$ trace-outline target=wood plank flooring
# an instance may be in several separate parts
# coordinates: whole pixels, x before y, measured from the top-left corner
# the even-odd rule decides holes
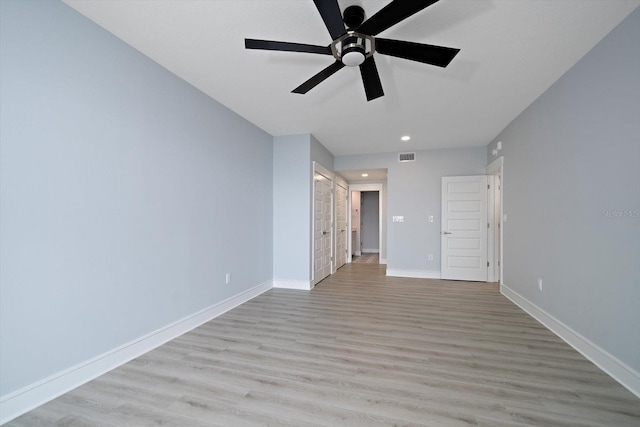
[[[379,254],[377,253],[362,253],[362,255],[361,256],[357,256],[353,255],[352,259],[352,263],[357,264],[363,263],[368,264],[379,264]]]
[[[284,426],[481,426],[485,427],[560,426],[640,426],[640,401],[499,293],[497,285],[491,284],[385,277],[385,266],[350,264],[323,281],[312,292],[274,289],[173,341],[10,422],[9,426]]]

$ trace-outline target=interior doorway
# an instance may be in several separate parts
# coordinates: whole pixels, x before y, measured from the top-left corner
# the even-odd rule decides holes
[[[357,243],[359,250],[352,262],[356,263],[375,264],[379,264],[380,242],[380,226],[379,228],[380,220],[379,205],[380,191],[361,191],[358,198],[360,202],[358,236],[359,240]]]
[[[379,255],[380,251],[379,247],[380,223],[379,201],[380,195],[379,191],[370,190],[368,191],[351,191],[351,263],[375,264],[379,264]]]
[[[349,193],[350,219],[349,229],[351,234],[349,244],[348,262],[354,263],[377,264],[383,264],[387,262],[383,258],[384,249],[383,244],[384,201],[383,184],[351,184]]]

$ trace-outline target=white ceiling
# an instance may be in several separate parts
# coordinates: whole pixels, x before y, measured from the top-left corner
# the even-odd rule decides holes
[[[460,48],[461,52],[446,69],[382,55],[375,56],[385,95],[367,103],[358,69],[344,68],[305,95],[292,94],[291,90],[334,61],[330,56],[301,53],[244,50],[244,37],[327,45],[331,38],[311,0],[64,0],[72,7],[163,66],[272,135],[311,133],[335,155],[486,145],[518,115],[640,4],[640,0],[442,0],[382,33],[382,37]],[[341,9],[354,3],[363,6],[368,17],[387,4],[388,0],[340,0]],[[401,144],[400,136],[410,134],[411,142]]]

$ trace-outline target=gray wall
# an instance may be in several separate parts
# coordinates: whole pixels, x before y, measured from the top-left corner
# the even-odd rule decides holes
[[[273,271],[275,280],[309,281],[312,276],[311,252],[312,248],[313,162],[317,162],[329,170],[333,170],[333,156],[316,138],[309,134],[300,134],[274,137],[273,170]]]
[[[502,141],[504,161],[504,211],[508,216],[504,229],[504,284],[634,369],[640,372],[640,64],[640,9],[637,9],[544,94],[505,129],[488,148],[489,162],[495,158],[491,153],[497,141]],[[543,292],[537,289],[537,278],[543,278]]]
[[[379,251],[379,221],[380,217],[379,212],[379,192],[373,191],[365,191],[361,193],[362,201],[362,215],[361,219],[362,225],[362,247],[363,252],[373,251],[374,252]]]
[[[0,1],[0,255],[0,394],[4,395],[110,350],[264,282],[272,279],[272,137],[163,69],[62,3]],[[232,272],[232,283],[225,286],[225,272]]]
[[[386,223],[387,227],[386,254],[388,269],[395,269],[425,271],[440,271],[440,206],[441,176],[480,175],[485,173],[486,165],[486,147],[475,148],[417,151],[416,161],[411,163],[398,163],[396,153],[387,153],[352,156],[336,156],[335,167],[337,171],[377,168],[388,168],[386,192]],[[404,223],[393,223],[391,218],[396,215],[404,215]],[[434,215],[434,223],[428,223],[428,215]],[[428,261],[428,254],[434,254],[434,261]]]
[[[273,172],[273,271],[274,279],[308,281],[310,277],[309,267],[311,255],[310,246],[311,213],[310,209],[312,173],[312,168],[310,162],[310,143],[309,134],[274,137]]]
[[[334,158],[333,154],[328,151],[313,135],[309,135],[310,143],[310,157],[312,162],[314,161],[332,172],[334,169]]]

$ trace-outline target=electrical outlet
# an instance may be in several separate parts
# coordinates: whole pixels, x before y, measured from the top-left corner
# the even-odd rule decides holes
[[[393,216],[392,218],[392,222],[395,222],[400,223],[404,222],[404,216]]]
[[[428,260],[431,261],[435,260],[434,259],[433,254],[429,254],[428,256]]]
[[[231,273],[226,273],[225,282],[227,284],[229,284],[231,281]]]
[[[432,223],[434,222],[434,216],[432,215],[431,214],[428,218],[429,222]]]
[[[538,287],[539,291],[542,291],[543,289],[543,283],[542,279],[538,279]]]

